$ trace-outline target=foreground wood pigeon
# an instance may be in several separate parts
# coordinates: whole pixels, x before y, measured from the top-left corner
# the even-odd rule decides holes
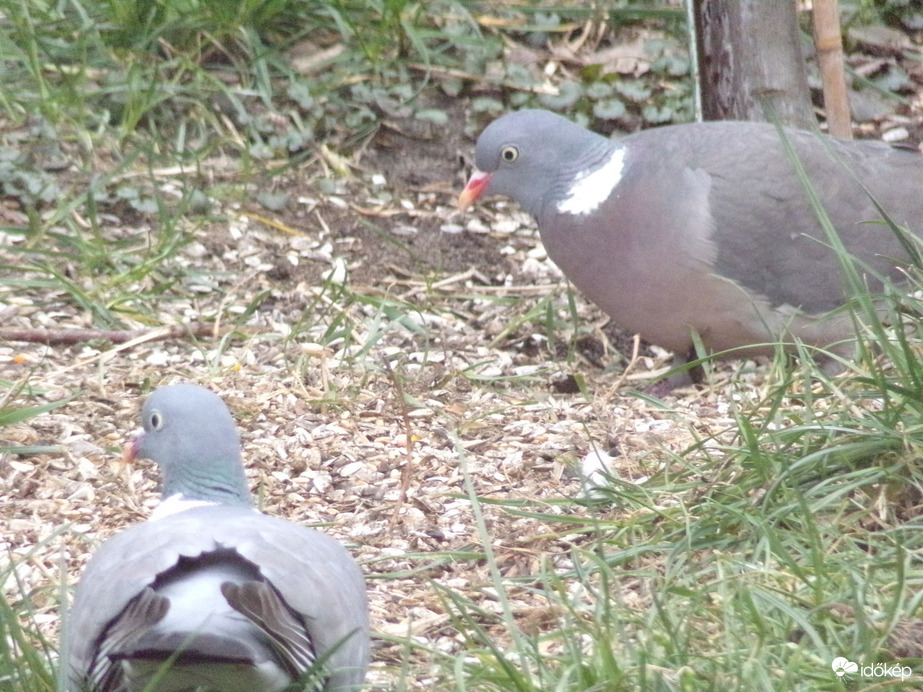
[[[728,356],[771,355],[773,342],[795,338],[826,349],[854,335],[854,323],[844,311],[826,315],[848,301],[842,270],[774,125],[754,122],[712,122],[655,128],[613,141],[544,110],[523,110],[503,116],[489,125],[477,140],[474,171],[458,202],[463,210],[486,193],[509,196],[536,218],[547,254],[591,301],[624,327],[676,353],[678,365],[693,355],[694,331],[711,353],[739,348]],[[910,258],[893,230],[885,224],[863,184],[897,224],[923,235],[923,154],[875,142],[839,140],[802,131],[784,131],[846,248],[858,261],[859,272],[872,292],[882,288],[877,275],[899,280]]]
[[[163,471],[163,499],[149,521],[135,526],[106,541],[90,561],[79,583],[67,622],[62,660],[65,691],[216,690],[222,692],[267,692],[286,689],[317,662],[325,672],[321,682],[289,689],[360,690],[365,677],[370,653],[367,595],[361,571],[347,551],[333,537],[259,512],[251,505],[234,422],[220,397],[195,385],[179,384],[157,389],[141,409],[144,431],[126,447],[126,457],[153,459]],[[163,678],[146,688],[163,668]]]

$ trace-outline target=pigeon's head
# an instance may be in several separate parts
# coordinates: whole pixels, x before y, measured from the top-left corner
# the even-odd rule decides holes
[[[555,191],[562,181],[573,176],[573,172],[593,164],[593,158],[601,151],[610,147],[608,140],[579,126],[565,118],[548,111],[525,109],[508,114],[492,122],[478,138],[475,151],[475,170],[457,201],[463,211],[485,194],[499,194],[515,199],[530,215],[537,216],[542,206]]]
[[[143,431],[126,445],[125,458],[129,462],[139,458],[153,460],[163,472],[163,498],[179,494],[185,499],[204,500],[230,504],[249,504],[249,493],[241,459],[239,442],[234,421],[223,401],[214,393],[202,387],[189,384],[177,384],[158,388],[146,399],[141,412]]]

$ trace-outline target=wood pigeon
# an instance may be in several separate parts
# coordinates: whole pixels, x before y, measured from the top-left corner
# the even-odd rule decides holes
[[[547,254],[573,283],[618,324],[675,353],[678,365],[694,355],[694,332],[711,353],[734,349],[728,356],[772,355],[775,342],[797,338],[810,345],[833,349],[855,334],[854,321],[841,308],[849,299],[842,267],[795,171],[794,158],[786,152],[781,133],[790,144],[868,289],[876,293],[882,286],[879,276],[898,281],[911,258],[892,228],[885,224],[870,194],[895,222],[917,236],[923,234],[923,155],[877,142],[845,141],[803,131],[781,130],[768,123],[721,121],[660,127],[612,141],[545,110],[522,110],[502,116],[487,127],[476,142],[475,169],[458,202],[463,210],[486,193],[510,196],[536,219]]]
[[[163,473],[163,499],[149,521],[131,527],[105,542],[91,559],[79,583],[65,629],[61,666],[64,692],[100,692],[158,690],[268,691],[287,689],[358,691],[363,684],[370,657],[368,606],[364,579],[355,561],[341,544],[325,534],[258,512],[251,504],[233,418],[220,398],[208,390],[188,383],[161,387],[149,396],[142,409],[143,432],[126,446],[126,458],[151,458]],[[311,685],[293,683],[311,678]]]

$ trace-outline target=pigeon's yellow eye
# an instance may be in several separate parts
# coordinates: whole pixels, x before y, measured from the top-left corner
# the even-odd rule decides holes
[[[156,410],[151,412],[149,420],[152,430],[156,431],[162,428],[164,423],[162,415]]]
[[[519,154],[518,148],[514,146],[505,146],[501,151],[501,157],[505,162],[509,163],[514,162],[518,158]]]

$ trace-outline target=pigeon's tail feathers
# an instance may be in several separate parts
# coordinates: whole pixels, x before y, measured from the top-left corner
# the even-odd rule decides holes
[[[134,660],[157,661],[165,661],[169,659],[176,665],[191,665],[208,663],[221,664],[242,664],[253,665],[257,663],[253,647],[243,641],[223,635],[206,632],[159,632],[153,631],[133,644],[112,652],[109,656],[115,661]]]

